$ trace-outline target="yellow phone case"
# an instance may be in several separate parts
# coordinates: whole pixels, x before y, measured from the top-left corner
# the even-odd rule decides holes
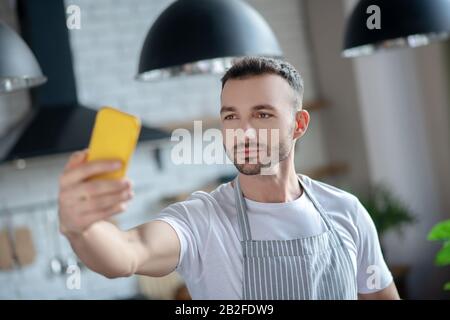
[[[87,161],[102,160],[120,160],[123,165],[119,170],[104,174],[94,176],[92,179],[119,179],[125,177],[129,162],[134,151],[137,143],[140,131],[141,125],[139,118],[110,107],[103,107],[97,113],[94,127],[90,140]]]

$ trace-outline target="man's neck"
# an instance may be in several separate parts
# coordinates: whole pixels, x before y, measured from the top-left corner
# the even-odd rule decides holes
[[[279,203],[292,201],[298,198],[302,195],[302,190],[300,186],[293,162],[289,158],[284,161],[280,162],[278,166],[271,175],[245,175],[241,173],[239,175],[239,179],[242,192],[246,198],[258,202],[275,203]]]

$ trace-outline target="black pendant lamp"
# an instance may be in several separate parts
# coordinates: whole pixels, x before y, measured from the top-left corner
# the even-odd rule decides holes
[[[344,43],[344,48],[342,54],[345,57],[354,57],[371,54],[381,49],[397,47],[415,47],[429,44],[431,42],[446,39],[450,36],[450,0],[361,0],[355,7],[347,22]],[[374,14],[379,14],[379,28],[368,27],[367,22],[369,17]],[[374,13],[376,9],[379,13]]]
[[[41,69],[34,55],[28,46],[18,34],[4,23],[0,20],[0,94],[7,93],[22,89],[33,87],[45,83],[47,79],[42,73]]]
[[[283,53],[272,30],[260,14],[250,6],[241,0],[178,0],[173,3],[164,11],[160,15],[151,27],[146,37],[141,53],[138,71],[137,79],[146,81],[176,76],[204,73],[220,73],[227,69],[234,59],[242,56],[253,55],[272,57],[282,57]]]

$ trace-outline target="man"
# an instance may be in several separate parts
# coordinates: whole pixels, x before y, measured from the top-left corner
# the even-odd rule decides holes
[[[355,196],[337,188],[296,173],[294,163],[294,143],[305,134],[310,120],[308,112],[302,109],[303,83],[299,74],[290,64],[279,60],[257,57],[246,57],[234,64],[222,78],[221,108],[220,112],[225,149],[239,171],[235,180],[221,185],[211,193],[194,192],[187,200],[170,205],[149,222],[127,231],[122,231],[106,219],[125,209],[126,202],[132,198],[130,181],[86,181],[89,177],[98,173],[117,170],[113,161],[86,163],[86,151],[75,153],[70,159],[60,180],[60,192],[59,196],[61,231],[69,240],[76,253],[89,268],[110,278],[134,275],[164,276],[175,270],[182,275],[193,299],[358,299],[399,299],[398,294],[381,252],[376,230],[370,216]],[[258,132],[277,132],[278,139],[258,139]],[[245,131],[244,140],[226,134],[230,131]],[[262,163],[264,150],[272,161]]]

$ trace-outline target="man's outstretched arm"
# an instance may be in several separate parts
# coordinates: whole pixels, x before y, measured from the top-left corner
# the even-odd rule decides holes
[[[152,221],[127,231],[123,231],[106,219],[125,210],[126,204],[132,197],[131,183],[127,180],[88,180],[92,176],[102,173],[117,170],[112,161],[86,162],[87,150],[72,155],[60,178],[59,203],[60,231],[66,236],[75,252],[85,265],[91,269],[110,278],[129,276],[136,273],[152,276],[163,276],[174,270],[178,263],[180,251],[180,243],[176,233],[169,224],[162,221]]]

